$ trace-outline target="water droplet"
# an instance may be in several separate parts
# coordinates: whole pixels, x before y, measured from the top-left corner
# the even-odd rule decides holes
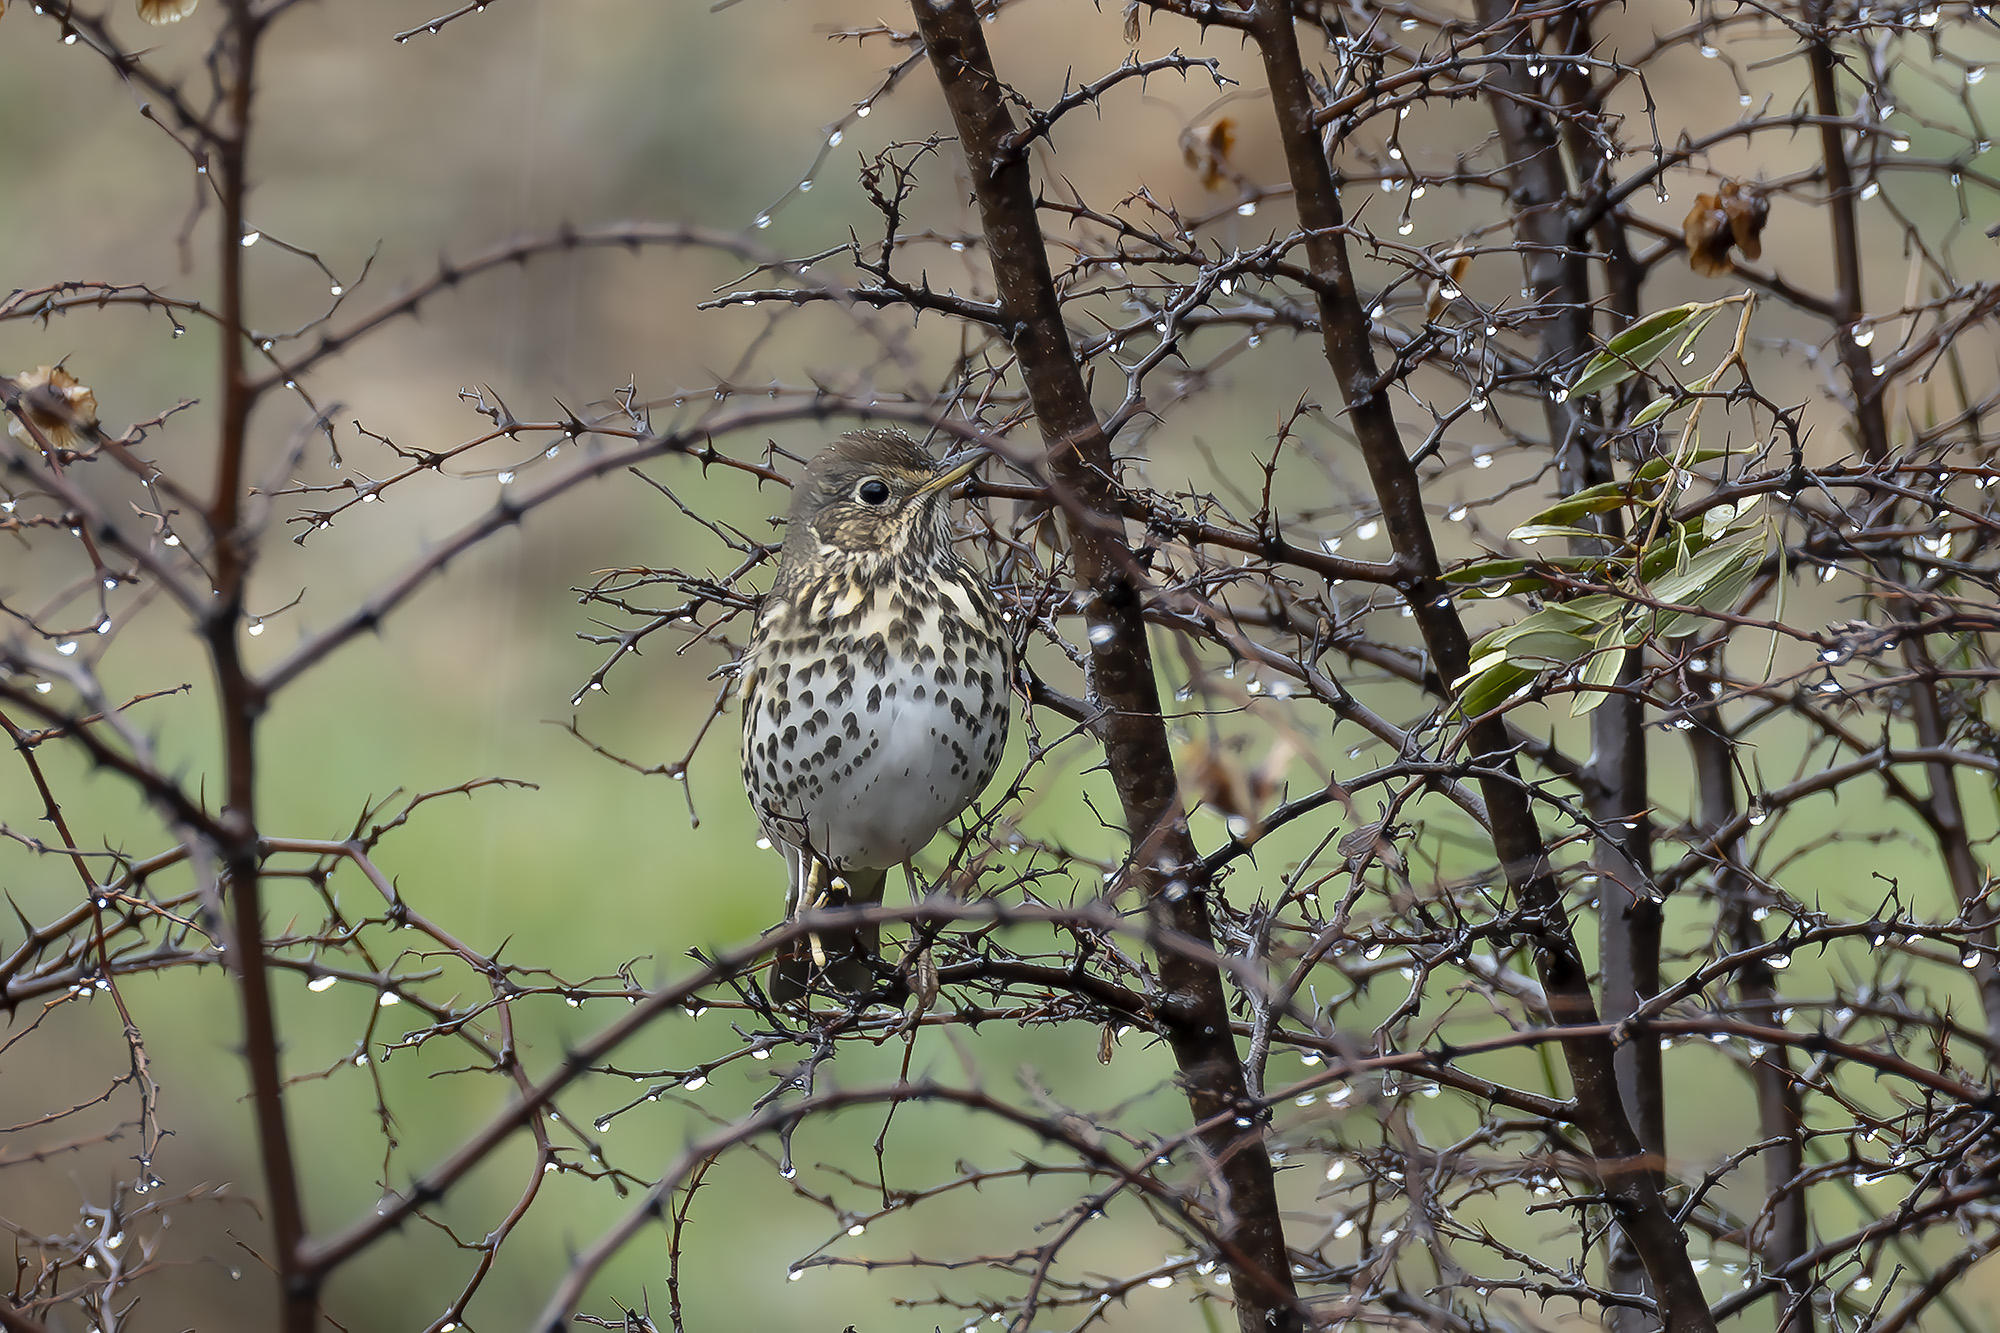
[[[1855,345],[1859,347],[1866,347],[1872,344],[1876,335],[1876,329],[1871,326],[1857,324],[1852,331],[1851,338]]]
[[[1710,45],[1703,43],[1700,48],[1700,53],[1704,59],[1716,59],[1720,54],[1718,49]]]
[[[322,993],[334,986],[337,982],[338,978],[332,975],[324,975],[308,981],[307,990],[317,993]]]
[[[1103,647],[1111,643],[1116,636],[1116,629],[1109,624],[1101,623],[1091,627],[1087,635],[1089,642],[1096,647]]]
[[[504,485],[512,483],[515,478],[515,473],[510,470],[503,470],[497,474],[497,479],[500,484]]]
[[[1468,516],[1468,509],[1464,506],[1455,506],[1446,513],[1447,520],[1453,522],[1464,522]]]
[[[844,131],[836,128],[829,136],[827,142],[829,147],[836,147],[844,140]]]
[[[689,1091],[698,1091],[705,1086],[708,1080],[705,1075],[698,1075],[687,1080],[683,1086]]]
[[[856,109],[856,116],[859,118],[866,118],[871,114],[872,106],[868,104],[863,104]]]
[[[1976,84],[1984,80],[1987,72],[1984,66],[1972,66],[1965,71],[1964,77],[1967,84]]]
[[[798,190],[802,193],[810,192],[814,187],[815,182],[810,178],[806,178],[799,183]]]
[[[1380,523],[1375,520],[1370,520],[1361,524],[1356,530],[1357,539],[1370,540],[1377,536],[1380,530]]]
[[[1871,181],[1860,191],[1860,199],[1865,200],[1871,200],[1878,196],[1881,188],[1879,182]]]
[[[57,652],[62,655],[67,656],[73,655],[77,650],[77,643],[74,641],[67,641],[57,645]]]
[[[1238,206],[1236,211],[1239,216],[1250,217],[1256,214],[1258,206],[1255,201],[1247,201]]]
[[[1174,1283],[1174,1277],[1170,1274],[1161,1274],[1148,1279],[1147,1285],[1157,1289],[1165,1289],[1171,1287]]]
[[[772,219],[768,213],[763,214],[759,214],[755,219],[753,224],[756,229],[766,229],[771,225]]]
[[[1493,456],[1489,453],[1479,453],[1474,455],[1472,460],[1474,468],[1483,470],[1491,467],[1493,463]]]
[[[261,232],[254,230],[244,232],[240,243],[243,248],[249,248],[255,245],[261,238]]]

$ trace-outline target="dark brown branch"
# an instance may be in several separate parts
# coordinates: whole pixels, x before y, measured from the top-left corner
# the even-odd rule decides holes
[[[1054,286],[1027,163],[1008,147],[1017,132],[973,0],[913,0],[913,12],[965,153],[1008,332],[1047,447],[1049,473],[1086,511],[1105,516],[1116,512],[1110,445],[1079,370]],[[1103,710],[1095,726],[1122,805],[1136,877],[1156,926],[1207,945],[1213,938],[1200,863],[1181,808],[1173,756],[1167,740],[1131,552],[1112,522],[1071,525],[1076,577],[1087,593],[1090,698]],[[1195,1121],[1213,1127],[1202,1136],[1220,1174],[1227,1237],[1242,1256],[1231,1261],[1238,1322],[1244,1333],[1285,1333],[1307,1326],[1292,1278],[1271,1165],[1250,1109],[1243,1067],[1230,1032],[1221,973],[1174,950],[1159,955],[1163,1020]]]
[[[1411,575],[1404,591],[1442,681],[1465,674],[1470,641],[1444,585],[1416,471],[1405,451],[1369,346],[1369,319],[1361,306],[1342,235],[1343,211],[1314,121],[1315,110],[1287,0],[1257,0],[1255,36],[1263,61],[1316,284],[1325,353],[1348,410],[1348,422],[1364,457],[1392,542]],[[1706,1333],[1715,1327],[1686,1250],[1686,1238],[1667,1210],[1657,1158],[1649,1158],[1619,1099],[1614,1047],[1607,1039],[1575,1038],[1563,1045],[1584,1129],[1620,1211],[1620,1220],[1646,1262],[1669,1333]],[[1537,967],[1557,1022],[1587,1026],[1597,1018],[1589,981],[1531,804],[1518,778],[1482,782],[1502,868],[1523,913],[1534,922]],[[1470,739],[1476,760],[1513,773],[1504,723],[1494,718],[1475,726]]]

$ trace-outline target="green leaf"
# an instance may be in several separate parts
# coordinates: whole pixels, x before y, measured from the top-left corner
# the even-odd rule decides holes
[[[1592,631],[1600,630],[1621,621],[1629,603],[1615,594],[1591,594],[1548,609],[1559,609],[1574,618],[1574,622],[1588,627]]]
[[[1692,604],[1706,586],[1725,574],[1741,558],[1748,543],[1737,541],[1711,545],[1695,554],[1681,567],[1658,578],[1652,585],[1652,593],[1659,600],[1679,604]]]
[[[1711,611],[1731,607],[1752,579],[1766,552],[1768,538],[1766,529],[1760,527],[1733,541],[1717,542],[1688,561],[1685,568],[1665,576],[1653,584],[1652,592],[1659,600]],[[1701,617],[1689,612],[1662,612],[1656,631],[1664,635],[1688,634],[1698,629]]]
[[[1512,558],[1496,558],[1483,561],[1476,561],[1444,572],[1441,577],[1445,582],[1459,584],[1475,583],[1491,579],[1513,578],[1523,573],[1532,562],[1526,559]]]
[[[1695,303],[1658,311],[1635,322],[1610,340],[1605,351],[1594,357],[1568,389],[1569,396],[1591,393],[1619,384],[1633,377],[1659,357],[1701,307]]]
[[[1613,482],[1593,486],[1566,497],[1527,520],[1525,525],[1554,525],[1567,524],[1588,514],[1607,512],[1628,506],[1633,501],[1628,488],[1624,483]]]
[[[1490,711],[1504,702],[1524,685],[1533,683],[1540,671],[1503,661],[1498,665],[1480,673],[1468,682],[1460,696],[1459,705],[1465,715],[1475,717]]]
[[[1721,306],[1712,306],[1697,317],[1682,339],[1676,351],[1676,358],[1684,360],[1698,337],[1720,310]]]
[[[1703,512],[1701,519],[1703,533],[1711,538],[1717,538],[1731,530],[1743,527],[1751,511],[1762,497],[1752,493],[1737,504],[1726,503],[1715,506]]]
[[[1572,702],[1570,715],[1575,718],[1589,713],[1610,697],[1605,688],[1615,684],[1624,659],[1627,646],[1615,636],[1606,636],[1613,641],[1608,645],[1600,640],[1598,650],[1585,660],[1578,673],[1579,691]]]
[[[1509,639],[1505,645],[1506,660],[1513,664],[1538,668],[1555,666],[1567,666],[1588,651],[1591,641],[1575,633],[1550,627],[1524,628],[1524,632]]]
[[[1587,575],[1605,575],[1614,566],[1600,557],[1565,554],[1531,558],[1497,558],[1473,562],[1441,574],[1442,580],[1455,585],[1488,584],[1482,591],[1490,597],[1545,590],[1549,585],[1548,580],[1534,573],[1539,568],[1551,568]]]
[[[1681,405],[1680,400],[1674,396],[1662,396],[1649,403],[1634,416],[1631,423],[1633,428],[1638,428],[1652,423]]]
[[[1652,481],[1664,478],[1675,465],[1686,467],[1728,456],[1729,450],[1705,449],[1695,449],[1685,456],[1677,458],[1657,457],[1650,460],[1639,468],[1635,475],[1639,480]]]
[[[1580,538],[1602,540],[1603,534],[1587,529],[1561,524],[1548,524],[1531,522],[1516,528],[1507,535],[1510,540],[1532,542],[1548,537]]]

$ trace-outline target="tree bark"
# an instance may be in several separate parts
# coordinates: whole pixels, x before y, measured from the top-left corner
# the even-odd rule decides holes
[[[1263,1111],[1250,1096],[1231,1030],[1220,969],[1199,956],[1214,947],[1203,873],[1181,806],[1132,560],[1117,523],[1109,440],[1093,407],[1060,312],[1025,152],[1014,145],[1015,128],[972,0],[913,0],[913,12],[954,121],[969,168],[1006,327],[1047,447],[1050,478],[1103,523],[1071,523],[1075,575],[1088,593],[1089,697],[1101,709],[1094,727],[1117,789],[1133,851],[1132,873],[1142,890],[1158,937],[1159,1015],[1215,1177],[1239,1326],[1245,1333],[1290,1333],[1310,1326],[1295,1289],[1278,1208],[1274,1173],[1262,1138]]]

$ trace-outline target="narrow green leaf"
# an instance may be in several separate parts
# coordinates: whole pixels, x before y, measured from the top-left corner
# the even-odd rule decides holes
[[[1506,658],[1510,663],[1537,668],[1569,665],[1589,650],[1590,641],[1576,634],[1551,628],[1537,628],[1510,639],[1505,646]]]
[[[1750,542],[1740,541],[1715,544],[1693,555],[1681,569],[1668,573],[1653,583],[1652,592],[1659,600],[1680,604],[1692,604],[1709,584],[1725,575],[1742,557]]]
[[[1674,466],[1690,466],[1727,456],[1729,450],[1697,449],[1680,458],[1656,457],[1641,466],[1635,474],[1639,480],[1656,481],[1664,478]]]
[[[1760,527],[1733,541],[1719,542],[1690,559],[1685,569],[1660,579],[1652,587],[1657,599],[1710,611],[1731,608],[1753,578],[1767,551],[1768,531]],[[1699,629],[1702,617],[1689,613],[1663,613],[1655,628],[1663,635],[1683,635]]]
[[[1648,425],[1662,417],[1680,405],[1678,398],[1663,395],[1649,403],[1634,416],[1631,423],[1634,428],[1642,427]]]
[[[1530,542],[1550,537],[1601,539],[1603,535],[1588,529],[1562,524],[1526,523],[1507,534],[1510,540]]]
[[[1625,507],[1631,503],[1631,496],[1625,484],[1613,482],[1590,487],[1566,497],[1527,520],[1527,524],[1566,524],[1587,514],[1606,512]]]
[[[1658,311],[1639,320],[1612,338],[1606,345],[1606,350],[1593,358],[1569,388],[1568,393],[1572,396],[1599,391],[1630,379],[1654,361],[1674,340],[1676,336],[1698,309],[1695,304]]]
[[[1460,708],[1468,716],[1479,716],[1497,707],[1523,686],[1532,683],[1539,673],[1536,669],[1522,667],[1505,661],[1483,672],[1469,682],[1460,697]]]
[[[1692,325],[1685,334],[1676,350],[1676,358],[1682,360],[1686,359],[1695,341],[1721,308],[1717,306],[1707,310],[1694,319]]]
[[[1626,645],[1616,640],[1616,636],[1606,636],[1613,641],[1608,645],[1600,641],[1598,650],[1585,660],[1578,673],[1579,692],[1573,698],[1570,716],[1579,718],[1593,710],[1610,697],[1605,688],[1615,684],[1625,656]]]

